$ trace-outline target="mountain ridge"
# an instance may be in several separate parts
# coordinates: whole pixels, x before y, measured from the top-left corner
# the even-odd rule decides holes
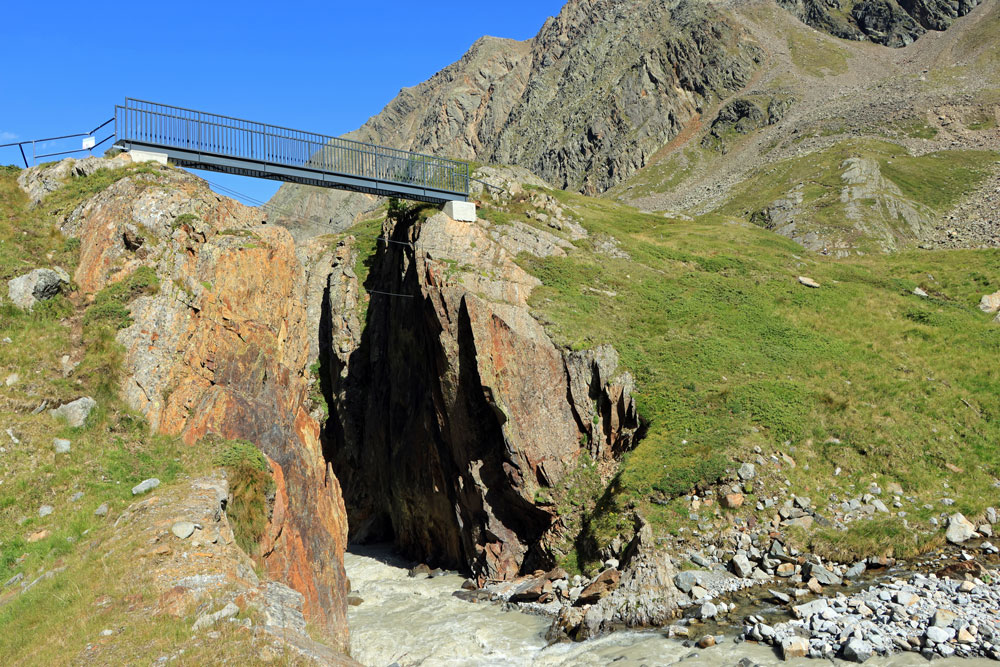
[[[839,39],[803,23],[791,3],[769,1],[719,3],[604,0],[568,2],[558,16],[547,19],[534,38],[522,41],[493,37],[479,38],[462,58],[417,86],[405,88],[383,110],[347,136],[421,152],[443,154],[465,160],[524,166],[558,188],[592,194],[620,195],[667,155],[675,155],[691,132],[701,141],[705,125],[712,128],[726,101],[740,101],[736,95],[753,94],[780,98],[779,115],[804,119],[831,106],[835,96],[822,94],[827,82],[837,83],[834,89],[874,103],[862,118],[874,129],[895,120],[878,108],[885,80],[921,74],[917,61],[929,62],[925,55],[909,56],[915,46],[918,54],[930,53],[942,41],[957,45],[952,19],[992,3],[966,3],[945,10],[942,3],[923,3],[949,15],[932,23],[905,48],[888,49],[859,32],[850,40]],[[302,237],[342,229],[377,207],[372,197],[286,185],[271,200],[277,219]],[[748,132],[791,140],[801,136],[803,121],[774,128],[782,120],[765,110],[771,121]],[[725,151],[740,158],[712,162],[714,169],[728,175],[743,159],[747,135],[733,132]],[[692,195],[672,196],[669,203],[627,196],[625,200],[647,210],[686,210]],[[673,171],[660,180],[674,193],[690,191],[689,173]],[[710,176],[711,190],[723,193],[729,186]],[[773,59],[776,53],[795,62],[788,68]],[[900,105],[890,97],[889,111]]]

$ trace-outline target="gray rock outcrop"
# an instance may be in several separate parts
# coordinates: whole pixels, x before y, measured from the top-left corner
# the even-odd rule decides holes
[[[841,38],[856,40],[866,40],[891,47],[903,47],[909,45],[929,30],[941,31],[947,29],[955,19],[967,14],[979,4],[980,0],[864,0],[848,3],[837,0],[778,0],[778,4],[791,12],[808,25]]]
[[[51,299],[60,293],[69,283],[70,277],[62,268],[56,267],[52,269],[37,269],[8,281],[8,296],[13,303],[22,309],[31,310],[39,302]]]

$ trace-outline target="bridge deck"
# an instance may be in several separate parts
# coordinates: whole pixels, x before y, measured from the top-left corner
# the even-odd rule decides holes
[[[139,149],[163,153],[177,165],[181,166],[436,203],[454,200],[467,201],[469,191],[469,167],[468,163],[338,138],[148,102],[128,98],[124,106],[116,107],[116,146],[125,150]]]

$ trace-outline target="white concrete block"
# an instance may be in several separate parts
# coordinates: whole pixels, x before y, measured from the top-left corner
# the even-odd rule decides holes
[[[443,212],[455,221],[474,222],[477,220],[476,206],[474,202],[450,201],[445,204]]]
[[[128,152],[135,163],[151,161],[159,163],[166,166],[168,163],[168,159],[167,154],[156,152],[133,149]]]

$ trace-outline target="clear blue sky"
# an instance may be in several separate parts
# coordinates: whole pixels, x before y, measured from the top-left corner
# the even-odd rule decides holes
[[[8,57],[0,77],[0,143],[87,131],[113,115],[113,107],[128,96],[329,134],[341,134],[356,128],[382,109],[403,87],[415,85],[456,60],[483,34],[524,40],[535,35],[546,18],[558,13],[564,0],[511,0],[501,3],[454,2],[221,2],[212,0],[163,2],[80,2],[68,0],[43,1],[7,2],[0,24],[0,41]],[[267,199],[278,186],[274,183],[215,174],[205,176],[259,199]],[[21,163],[18,149],[0,149],[0,164]]]

